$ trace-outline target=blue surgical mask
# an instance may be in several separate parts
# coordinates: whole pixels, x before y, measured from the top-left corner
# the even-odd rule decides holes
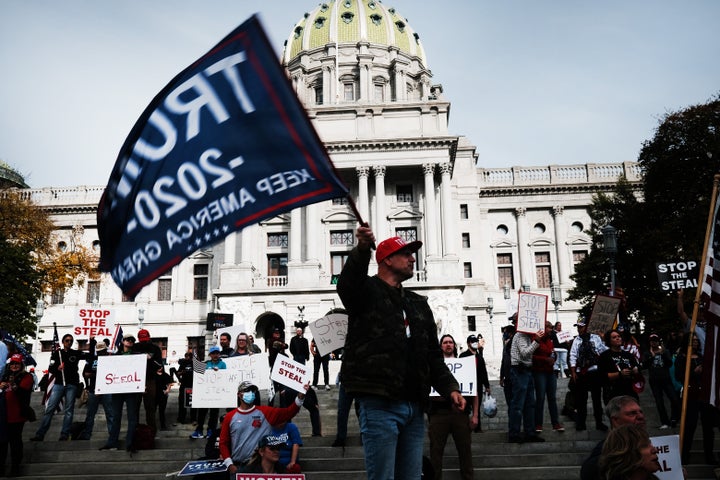
[[[243,402],[250,405],[254,403],[255,397],[255,393],[251,391],[249,391],[243,393],[242,398]]]

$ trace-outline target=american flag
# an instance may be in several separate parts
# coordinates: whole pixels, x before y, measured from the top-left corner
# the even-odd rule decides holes
[[[42,405],[46,405],[49,399],[56,381],[56,376],[48,368],[48,377],[47,388],[42,400]],[[56,324],[54,323],[53,343],[51,353],[51,358],[50,365],[52,366],[54,359],[57,353],[59,359],[60,344],[59,341],[59,337]],[[64,403],[64,397],[61,397],[60,402],[57,407],[56,411],[62,411]]]
[[[195,357],[193,357],[193,371],[198,374],[204,374],[206,370],[206,363],[200,361]]]
[[[111,341],[112,349],[112,353],[122,350],[123,330],[121,326],[117,325],[114,335]]]
[[[713,222],[708,244],[702,288],[702,294],[706,307],[704,317],[706,333],[705,344],[703,350],[703,361],[702,390],[706,401],[715,406],[720,408],[720,375],[717,356],[720,351],[720,232],[720,202],[716,202],[714,209]]]

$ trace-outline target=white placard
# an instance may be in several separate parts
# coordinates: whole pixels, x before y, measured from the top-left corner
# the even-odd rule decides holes
[[[476,360],[474,355],[460,358],[444,358],[446,364],[460,386],[460,391],[463,396],[477,396],[477,389]],[[431,388],[430,396],[440,396],[440,394],[433,388]]]
[[[310,324],[309,327],[316,344],[317,349],[322,357],[340,348],[344,347],[348,324],[348,317],[346,314],[334,313],[321,318]]]
[[[95,394],[129,393],[144,393],[145,389],[147,358],[147,354],[132,354],[128,355],[119,355],[101,356],[97,357],[97,370]]]
[[[658,478],[664,480],[684,480],[681,461],[681,452],[679,444],[679,435],[657,436],[650,438],[652,445],[658,449],[657,453],[659,462],[661,469],[654,473]]]
[[[570,342],[573,340],[573,335],[568,331],[560,331],[555,333],[559,343],[563,343]]]
[[[237,386],[244,381],[250,381],[261,390],[270,389],[270,370],[268,357],[268,353],[259,353],[261,354],[246,355],[222,359],[226,365],[228,370],[232,372],[235,377],[236,385]]]
[[[547,303],[548,299],[547,295],[538,294],[526,292],[520,292],[518,296],[519,297],[518,306],[518,318],[517,331],[527,333],[535,333],[539,331],[544,330],[547,312]]]
[[[76,337],[105,337],[112,338],[115,330],[115,309],[104,307],[91,308],[93,307],[80,307],[75,310],[73,320],[73,335]]]
[[[271,375],[271,380],[275,381],[292,389],[298,392],[305,393],[305,385],[309,383],[311,379],[311,373],[309,367],[293,360],[284,355],[278,354],[273,367]]]
[[[226,369],[215,370],[208,368],[203,375],[196,372],[193,376],[192,408],[233,408],[237,406],[237,388],[239,384],[237,377],[234,372]]]

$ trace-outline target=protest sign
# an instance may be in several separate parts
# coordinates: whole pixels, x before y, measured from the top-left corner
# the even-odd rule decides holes
[[[222,359],[226,364],[228,370],[231,371],[237,386],[244,381],[250,381],[261,390],[270,389],[270,371],[268,357],[267,353],[259,353],[261,354],[246,355]]]
[[[660,480],[682,480],[684,479],[681,461],[681,452],[679,444],[679,435],[669,435],[667,436],[651,437],[650,440],[653,446],[657,448],[658,461],[660,465],[660,470],[654,473]]]
[[[672,261],[674,262],[656,263],[656,270],[661,290],[666,291],[675,291],[682,289],[696,288],[699,275],[699,269],[697,261]]]
[[[348,318],[347,314],[334,313],[323,317],[310,324],[309,327],[318,350],[321,356],[325,356],[335,350],[344,347],[348,323]]]
[[[216,370],[208,368],[203,375],[196,372],[193,376],[193,389],[192,408],[232,408],[237,406],[237,390],[238,384],[235,377],[232,372],[226,369]]]
[[[463,396],[473,396],[477,395],[477,391],[476,360],[474,355],[460,358],[443,358],[446,364],[460,386],[460,391]],[[430,396],[439,396],[439,393],[432,387]]]
[[[276,358],[271,375],[272,380],[288,387],[298,392],[305,393],[305,385],[309,383],[311,379],[311,373],[309,367],[293,360],[286,356],[279,354]]]
[[[593,307],[588,323],[588,331],[602,336],[609,330],[613,328],[622,299],[619,297],[614,297],[603,295],[596,295],[595,301]]]
[[[124,393],[144,393],[145,387],[147,359],[147,355],[143,354],[134,354],[130,355],[124,355],[102,356],[97,357],[97,369],[95,393],[99,395],[101,394]]]
[[[548,299],[547,295],[538,294],[527,292],[519,292],[518,309],[518,317],[517,332],[534,333],[544,329],[547,312],[547,307]]]
[[[76,308],[73,320],[73,334],[77,337],[112,337],[115,329],[115,313],[114,309],[105,307],[91,308]]]
[[[568,331],[559,331],[555,333],[559,343],[563,343],[570,342],[573,340],[573,335]]]
[[[223,460],[219,459],[213,460],[201,460],[189,461],[177,475],[178,476],[189,476],[223,472],[227,471],[229,465],[225,465]]]

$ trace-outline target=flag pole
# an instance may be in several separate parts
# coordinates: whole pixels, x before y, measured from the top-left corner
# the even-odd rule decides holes
[[[705,266],[707,262],[708,247],[713,225],[717,199],[718,187],[720,184],[720,174],[715,174],[713,181],[713,188],[708,216],[700,271],[698,280],[695,298],[693,304],[693,310],[687,346],[682,399],[679,443],[682,449],[685,427],[689,379],[690,373],[692,349],[692,339],[694,335],[702,290],[702,286],[705,274]]]
[[[362,216],[354,200],[349,193],[346,198],[347,198],[350,207],[357,220],[360,225],[365,227],[369,227],[369,224],[363,220]],[[371,247],[374,251],[376,248],[374,242]]]

